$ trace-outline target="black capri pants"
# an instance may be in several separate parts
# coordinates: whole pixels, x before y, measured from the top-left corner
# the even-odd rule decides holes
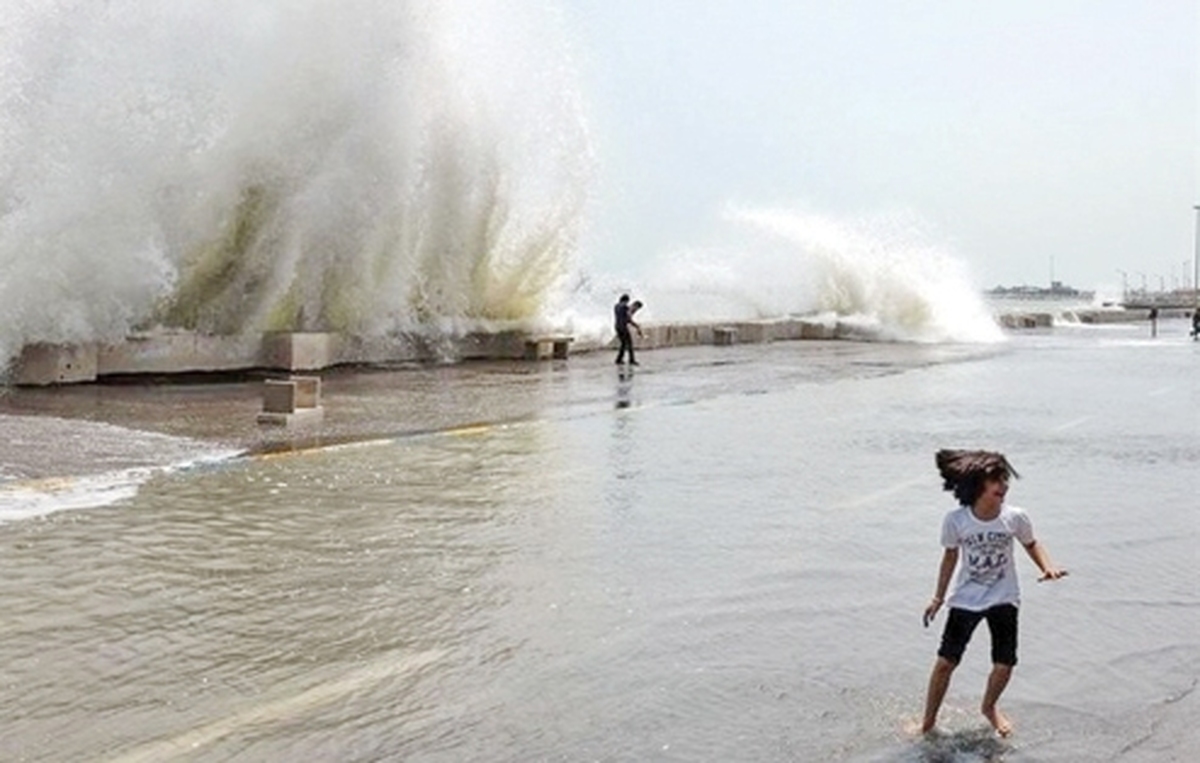
[[[991,657],[994,664],[1013,666],[1017,664],[1018,608],[1012,604],[1000,604],[979,612],[951,607],[944,630],[938,655],[958,665],[968,643],[980,620],[986,619],[991,637]]]

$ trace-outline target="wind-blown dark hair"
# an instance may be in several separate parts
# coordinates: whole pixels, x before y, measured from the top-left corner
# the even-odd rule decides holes
[[[952,491],[961,505],[972,506],[982,492],[985,480],[989,478],[1018,478],[1019,476],[1003,454],[979,450],[960,450],[945,449],[937,451],[935,459],[937,467],[943,480],[943,490]]]

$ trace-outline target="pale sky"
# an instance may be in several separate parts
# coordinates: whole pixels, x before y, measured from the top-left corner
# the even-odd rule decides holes
[[[598,153],[598,191],[587,248],[596,263],[630,271],[674,248],[705,245],[727,204],[773,207],[798,204],[813,212],[847,218],[901,211],[919,216],[972,269],[980,286],[1047,283],[1051,274],[1077,288],[1120,285],[1125,270],[1133,286],[1176,283],[1193,258],[1197,195],[1198,14],[1194,0],[844,0],[563,0]]]

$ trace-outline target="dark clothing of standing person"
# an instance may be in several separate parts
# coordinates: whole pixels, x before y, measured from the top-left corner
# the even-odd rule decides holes
[[[614,326],[619,343],[619,350],[615,363],[622,364],[627,351],[630,365],[638,365],[635,359],[630,327],[638,325],[633,321],[630,303],[630,298],[628,294],[624,294],[619,299],[614,308]]]
[[[1200,341],[1200,309],[1196,309],[1192,315],[1192,329],[1191,334],[1194,341]]]

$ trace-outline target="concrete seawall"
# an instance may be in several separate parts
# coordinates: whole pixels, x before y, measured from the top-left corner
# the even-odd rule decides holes
[[[311,371],[340,366],[481,360],[518,360],[530,357],[528,344],[543,338],[541,334],[517,330],[469,333],[461,336],[430,337],[413,334],[366,337],[320,332],[290,332],[215,336],[182,331],[162,330],[131,335],[120,343],[50,344],[27,344],[8,370],[7,382],[21,386],[41,386],[92,382],[108,378],[220,374]],[[786,340],[852,338],[855,330],[839,323],[786,318],[782,320],[692,324],[662,324],[647,326],[637,343],[639,350],[710,344],[737,344]],[[609,349],[608,342],[569,339],[569,354]]]
[[[333,333],[309,332],[226,335],[204,335],[183,331],[164,330],[130,335],[123,342],[108,344],[28,344],[8,370],[7,383],[26,386],[84,383],[112,378],[313,371],[340,366],[541,358],[543,354],[531,351],[530,342],[568,339],[517,330],[469,333],[461,336],[430,337],[414,334],[364,337]],[[638,351],[697,345],[728,345],[780,341],[853,339],[866,338],[859,329],[849,323],[811,318],[788,318],[772,320],[699,323],[668,323],[643,326],[644,336],[637,340]],[[1073,311],[1074,319],[1081,323],[1135,322],[1148,320],[1148,309]],[[1052,314],[1032,313],[1008,313],[996,319],[1008,329],[1052,328],[1057,318]],[[572,339],[562,353],[576,354],[610,349],[608,341]],[[1159,317],[1186,317],[1188,310],[1162,310]]]
[[[1100,309],[1066,310],[1060,313],[1040,312],[1010,312],[999,315],[997,319],[1002,326],[1009,329],[1028,329],[1052,327],[1058,321],[1086,324],[1104,324],[1145,322],[1149,320],[1149,308],[1131,308],[1129,309]],[[1189,318],[1192,310],[1184,308],[1164,308],[1159,310],[1158,319],[1181,318]]]

